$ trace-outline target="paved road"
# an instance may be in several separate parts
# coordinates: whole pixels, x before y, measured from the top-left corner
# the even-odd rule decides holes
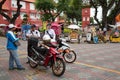
[[[2,37],[0,37],[0,80],[120,80],[120,45],[119,43],[115,43],[97,44],[88,44],[84,43],[78,44],[70,44],[72,48],[76,51],[77,55],[77,61],[72,64],[66,64],[66,70],[64,75],[60,77],[55,77],[52,73],[51,69],[46,70],[41,67],[39,67],[35,69],[29,68],[31,67],[27,64],[26,63],[27,59],[26,58],[27,55],[26,50],[26,41],[21,41],[22,45],[20,46],[18,51],[19,53],[20,59],[23,65],[25,66],[26,70],[24,71],[17,71],[19,70],[9,71],[8,68],[8,64],[9,54],[5,48],[6,43],[6,39]]]

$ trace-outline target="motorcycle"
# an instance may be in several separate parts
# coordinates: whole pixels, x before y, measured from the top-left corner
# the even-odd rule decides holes
[[[59,45],[57,49],[59,53],[61,53],[64,59],[67,63],[73,63],[76,59],[76,55],[75,51],[71,49],[69,44],[68,44],[64,41],[62,39],[58,39],[60,40],[56,42],[59,44]]]
[[[63,75],[65,71],[66,67],[65,63],[63,59],[59,53],[55,48],[47,46],[43,44],[41,44],[43,45],[36,48],[32,46],[31,47],[31,56],[29,57],[28,55],[29,62],[30,60],[29,64],[32,68],[36,68],[38,65],[41,66],[48,67],[52,68],[52,71],[55,76],[59,76],[58,77]],[[42,53],[44,52],[41,53],[41,49],[44,48],[46,48],[50,51],[47,51],[47,54]]]

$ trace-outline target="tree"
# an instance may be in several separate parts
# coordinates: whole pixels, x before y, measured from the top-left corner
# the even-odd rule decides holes
[[[82,7],[82,0],[72,0],[68,2],[68,6],[67,9],[66,14],[69,19],[72,19],[73,24],[75,19],[76,23],[77,21],[77,25],[80,20],[81,22],[82,17],[81,15]]]
[[[73,22],[75,18],[76,22],[77,21],[81,20],[81,6],[80,8],[81,4],[81,0],[57,0],[57,2],[54,1],[56,0],[43,0],[45,1],[41,0],[36,0],[35,5],[36,5],[36,9],[38,9],[42,14],[44,20],[52,19],[53,22],[58,15],[59,17],[61,13],[62,13],[67,16],[68,19],[72,19]]]
[[[109,11],[111,11],[115,9],[115,11],[117,7],[117,11],[115,12],[116,11],[113,12],[114,14],[111,19],[114,20],[116,19],[114,19],[115,17],[118,13],[119,11],[120,13],[120,0],[90,0],[90,2],[91,6],[95,8],[95,14],[94,19],[96,20],[100,27],[104,28],[105,26],[106,28],[109,21],[108,17],[108,15],[110,19],[110,16]],[[97,10],[98,12],[97,7],[100,6],[101,6],[102,10],[102,25],[100,22],[97,18]],[[116,4],[116,5],[115,6],[115,4]]]
[[[23,18],[22,24],[26,24],[28,21],[28,17],[29,17],[26,13],[25,15],[24,13]]]
[[[17,18],[20,14],[20,9],[22,6],[20,3],[21,0],[17,0],[17,7],[18,5],[16,13],[12,16],[14,17],[12,17],[4,13],[4,10],[2,8],[3,4],[7,1],[5,0],[1,0],[0,3],[0,14],[5,17],[8,21],[10,23],[16,24],[15,23],[15,22]]]
[[[108,24],[113,24],[114,26],[115,22],[115,18],[120,12],[120,0],[118,1],[116,0],[115,3],[115,4],[114,8],[112,8],[110,13],[107,18],[108,18]]]
[[[94,20],[93,17],[90,17],[90,23],[93,24],[94,24]]]
[[[98,4],[98,0],[94,1],[96,0],[92,1],[94,0],[90,0],[90,4],[94,9],[95,7],[95,14],[94,18],[100,27],[101,27],[101,24],[97,17],[97,11],[98,13],[97,9],[99,5]]]
[[[50,20],[54,21],[56,17],[60,16],[61,13],[63,12],[63,13],[67,10],[68,6],[68,1],[70,0],[58,0],[57,2],[54,0],[43,0],[45,1],[41,0],[36,0],[35,5],[36,9],[41,12],[42,16],[42,19],[43,21]]]
[[[36,0],[36,2],[35,2],[35,6],[37,10],[40,11],[42,15],[42,19],[44,21],[51,19],[53,22],[55,18],[54,18],[54,15],[55,15],[54,9],[55,10],[55,2],[53,0]],[[52,18],[52,19],[51,18]]]

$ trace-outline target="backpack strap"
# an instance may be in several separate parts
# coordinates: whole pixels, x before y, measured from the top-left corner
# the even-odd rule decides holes
[[[52,39],[54,38],[48,33],[50,32],[46,31],[50,37]]]

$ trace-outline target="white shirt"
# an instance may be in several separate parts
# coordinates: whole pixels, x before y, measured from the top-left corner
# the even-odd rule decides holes
[[[56,40],[56,35],[54,30],[52,29],[47,29],[49,30],[45,31],[45,35],[49,35],[50,36],[55,40]]]
[[[30,37],[34,36],[35,37],[40,37],[40,32],[37,30],[33,30],[35,31],[28,30],[28,33],[27,31],[26,36]]]

